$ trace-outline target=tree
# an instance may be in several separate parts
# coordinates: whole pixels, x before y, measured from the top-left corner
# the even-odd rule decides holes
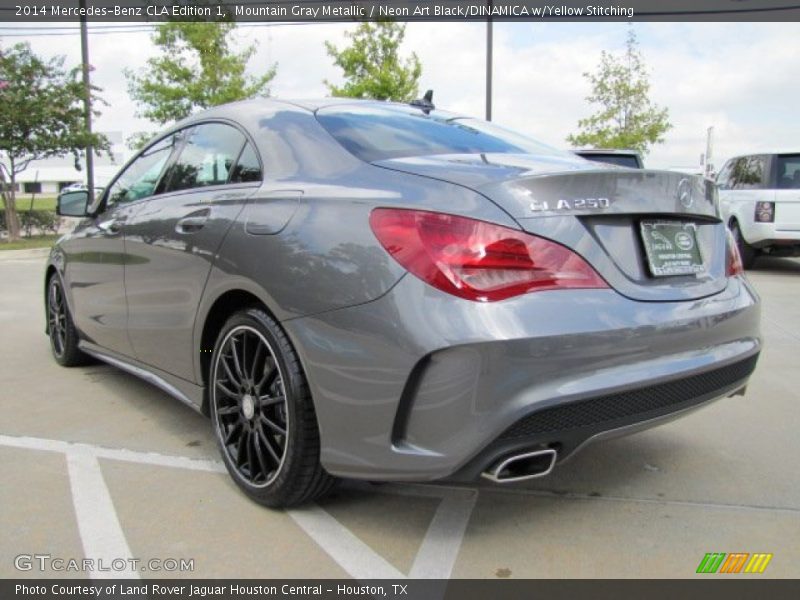
[[[343,69],[345,82],[342,86],[337,86],[327,81],[324,82],[333,96],[361,98],[407,102],[418,96],[418,81],[423,70],[415,52],[403,62],[397,53],[404,38],[406,25],[388,21],[381,21],[373,23],[366,22],[359,25],[355,32],[345,34],[351,41],[351,45],[340,50],[330,42],[325,42],[328,55],[334,58],[334,64]]]
[[[270,95],[268,85],[276,74],[276,64],[272,65],[263,75],[252,77],[245,75],[246,67],[256,48],[253,43],[240,52],[233,51],[229,44],[230,34],[237,26],[230,22],[175,22],[158,23],[151,39],[160,50],[159,55],[147,61],[147,68],[138,74],[126,70],[130,95],[141,107],[140,115],[160,125],[184,118],[196,110],[254,97]]]
[[[633,148],[645,155],[652,144],[663,143],[665,134],[672,126],[669,121],[668,110],[652,103],[649,98],[650,86],[647,70],[634,31],[629,29],[625,52],[620,58],[603,50],[597,72],[583,74],[592,84],[592,93],[585,99],[590,103],[600,105],[600,110],[592,116],[578,121],[579,133],[568,136],[567,141],[574,146],[588,146],[604,148]]]
[[[96,152],[109,151],[110,145],[105,135],[87,132],[84,103],[86,90],[82,82],[80,67],[64,70],[64,56],[44,60],[33,54],[28,43],[21,43],[0,51],[0,190],[5,210],[9,241],[19,239],[20,227],[16,206],[17,177],[35,160],[73,154],[77,166],[81,154],[87,146],[93,146]],[[93,103],[97,103],[97,88],[92,88]]]

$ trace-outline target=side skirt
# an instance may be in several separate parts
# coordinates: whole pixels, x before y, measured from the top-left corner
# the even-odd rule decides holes
[[[138,377],[157,387],[202,414],[204,388],[193,383],[174,376],[155,368],[125,356],[120,355],[86,341],[81,340],[78,347],[87,354]]]

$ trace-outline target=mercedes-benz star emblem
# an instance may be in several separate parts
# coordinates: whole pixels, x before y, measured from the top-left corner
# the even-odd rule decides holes
[[[685,208],[689,208],[693,205],[694,199],[691,181],[687,178],[683,178],[679,183],[677,193],[680,204]]]

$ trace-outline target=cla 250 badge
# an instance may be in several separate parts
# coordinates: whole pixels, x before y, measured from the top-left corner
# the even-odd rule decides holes
[[[609,198],[597,197],[599,198],[578,198],[569,200],[565,199],[560,199],[552,203],[546,201],[532,200],[529,205],[531,211],[536,212],[556,211],[563,210],[567,211],[578,210],[606,209],[610,207],[611,202]]]

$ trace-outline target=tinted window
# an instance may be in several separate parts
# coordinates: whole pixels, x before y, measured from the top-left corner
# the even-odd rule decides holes
[[[766,161],[764,156],[750,156],[737,159],[733,165],[730,177],[730,186],[734,189],[761,189],[765,180],[765,173]]]
[[[149,148],[137,158],[131,164],[114,183],[109,190],[108,203],[113,204],[132,201],[152,195],[158,182],[162,171],[169,157],[178,138],[178,135],[171,135]]]
[[[637,156],[619,154],[579,154],[579,155],[588,160],[631,168],[641,168]]]
[[[777,175],[778,181],[776,186],[780,189],[800,189],[800,154],[792,155],[779,155],[777,158]]]
[[[725,164],[720,172],[717,177],[717,182],[718,186],[722,189],[730,189],[729,180],[734,160],[728,160]]]
[[[231,175],[230,182],[260,182],[262,179],[261,167],[255,151],[251,144],[248,142],[235,166]]]
[[[503,153],[528,153],[554,155],[565,155],[565,153],[515,133],[480,120],[458,117],[435,110],[428,115],[417,109],[394,106],[381,107],[341,106],[322,109],[317,112],[318,120],[338,142],[354,155],[368,162],[393,158],[442,154]]]
[[[191,132],[178,157],[169,169],[166,178],[165,192],[224,184],[228,182],[230,171],[245,141],[243,134],[233,127],[224,124],[212,123],[197,126]]]

